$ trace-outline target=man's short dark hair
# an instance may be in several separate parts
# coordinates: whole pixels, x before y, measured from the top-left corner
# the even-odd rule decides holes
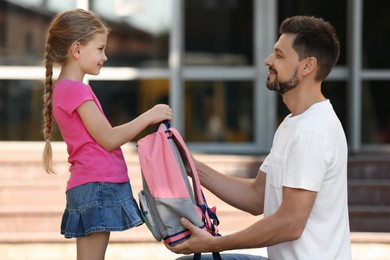
[[[284,20],[280,26],[279,32],[280,34],[289,33],[296,35],[293,45],[293,49],[297,52],[300,60],[310,57],[314,57],[317,59],[318,69],[316,77],[316,80],[321,81],[327,77],[339,59],[340,48],[338,39],[334,27],[329,22],[322,20],[324,19],[310,16],[293,16]]]

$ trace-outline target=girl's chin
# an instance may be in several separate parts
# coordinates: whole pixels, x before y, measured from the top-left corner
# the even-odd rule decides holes
[[[98,76],[100,73],[100,69],[97,71],[95,71],[87,74],[94,76]]]

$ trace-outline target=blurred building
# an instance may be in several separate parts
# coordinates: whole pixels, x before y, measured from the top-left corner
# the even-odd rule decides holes
[[[287,17],[295,15],[309,15],[321,17],[331,22],[335,27],[341,43],[341,54],[339,62],[323,85],[323,92],[331,101],[346,131],[351,157],[351,178],[359,178],[358,182],[351,181],[351,191],[356,191],[359,197],[350,196],[357,205],[361,198],[371,197],[360,189],[360,178],[371,185],[366,190],[375,189],[378,206],[388,205],[381,212],[390,216],[388,186],[382,180],[373,184],[372,179],[388,180],[389,160],[387,153],[390,149],[390,111],[388,99],[390,95],[390,50],[388,46],[390,31],[390,20],[387,13],[390,8],[390,0],[332,0],[322,1],[300,0],[67,0],[0,0],[0,149],[0,169],[30,172],[28,167],[20,166],[26,162],[16,156],[25,154],[17,149],[41,153],[42,144],[41,125],[42,96],[44,75],[43,56],[45,39],[48,26],[54,15],[61,11],[77,7],[92,10],[102,17],[112,29],[106,51],[108,59],[99,76],[88,76],[85,81],[93,87],[111,124],[117,125],[131,120],[157,103],[169,103],[174,111],[173,125],[180,131],[192,151],[218,155],[234,154],[256,156],[257,164],[250,164],[251,174],[240,173],[253,178],[259,163],[258,159],[269,151],[274,132],[280,122],[288,113],[280,97],[264,87],[268,68],[262,63],[270,53],[277,38],[279,23]],[[57,130],[53,139],[61,142],[61,134]],[[33,158],[36,172],[40,156]],[[155,130],[151,127],[134,140]],[[11,195],[0,192],[0,199]],[[0,177],[7,180],[8,176],[4,171]],[[21,163],[12,168],[10,162]],[[228,162],[226,158],[214,163]],[[7,211],[0,208],[0,215]],[[61,168],[66,172],[66,164]]]
[[[207,152],[257,154],[266,153],[270,147],[274,131],[280,121],[289,113],[277,95],[266,90],[265,83],[267,67],[262,63],[271,51],[278,34],[278,26],[284,18],[297,14],[319,16],[332,22],[335,26],[341,42],[341,56],[337,66],[323,85],[323,91],[332,102],[345,128],[351,152],[384,151],[389,149],[390,113],[386,100],[390,93],[389,83],[390,75],[389,50],[386,45],[390,24],[385,12],[390,5],[387,1],[366,1],[360,0],[338,1],[282,0],[278,1],[196,0],[117,0],[113,1],[93,0],[66,1],[62,3],[52,0],[0,0],[0,141],[37,141],[42,139],[40,131],[42,82],[44,75],[42,60],[47,27],[53,16],[59,11],[78,7],[90,9],[102,16],[113,29],[108,41],[107,54],[109,59],[99,76],[86,78],[95,90],[111,123],[115,125],[132,119],[158,102],[168,102],[173,108],[175,113],[174,124],[183,134],[192,149]]]

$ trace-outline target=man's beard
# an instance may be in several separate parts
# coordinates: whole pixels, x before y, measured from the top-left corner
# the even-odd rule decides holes
[[[281,95],[294,88],[299,84],[299,79],[298,81],[297,74],[298,70],[296,70],[293,75],[289,81],[283,82],[278,81],[277,76],[273,82],[268,81],[271,79],[269,77],[267,78],[266,85],[269,90],[272,90],[277,92]]]

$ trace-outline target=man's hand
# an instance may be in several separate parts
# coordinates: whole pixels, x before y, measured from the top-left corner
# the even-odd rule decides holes
[[[199,228],[186,219],[182,217],[181,222],[192,234],[190,238],[183,242],[174,246],[170,246],[169,244],[165,243],[166,247],[173,252],[179,254],[191,254],[195,253],[212,252],[216,250],[213,247],[216,237],[214,237],[205,230]]]

